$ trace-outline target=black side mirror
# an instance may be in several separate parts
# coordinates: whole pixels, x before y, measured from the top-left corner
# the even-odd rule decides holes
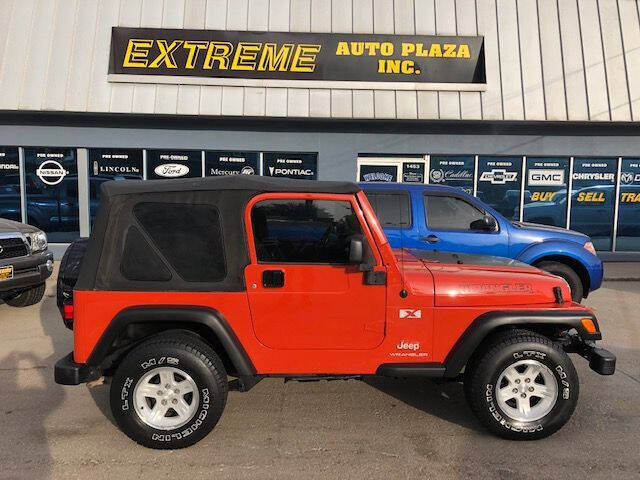
[[[349,263],[356,264],[361,264],[364,258],[364,254],[363,241],[361,237],[355,237],[350,239],[349,254]]]
[[[491,232],[497,230],[497,225],[495,220],[491,215],[486,215],[481,219],[476,220],[470,223],[470,228],[471,230]]]

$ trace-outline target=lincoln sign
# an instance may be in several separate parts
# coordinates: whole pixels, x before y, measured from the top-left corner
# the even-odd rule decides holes
[[[469,90],[481,90],[485,88],[484,37],[343,34],[255,32],[113,27],[112,32],[109,80],[116,82],[152,82],[157,83],[311,87],[316,83],[318,87]]]

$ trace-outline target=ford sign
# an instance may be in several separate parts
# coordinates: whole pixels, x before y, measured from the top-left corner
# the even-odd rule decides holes
[[[162,164],[156,167],[154,171],[156,175],[168,178],[173,178],[185,176],[189,173],[189,167],[185,165],[181,164],[175,164]]]

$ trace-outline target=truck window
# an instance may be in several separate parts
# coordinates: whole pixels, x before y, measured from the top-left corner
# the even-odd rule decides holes
[[[412,223],[410,202],[410,198],[408,192],[391,192],[369,191],[364,191],[380,222],[383,227],[410,228]]]
[[[460,198],[451,196],[431,195],[424,195],[424,201],[426,220],[428,228],[435,230],[466,230],[471,231],[470,225],[471,223],[484,217],[484,212],[471,204]]]
[[[252,224],[258,261],[270,263],[301,263],[348,264],[350,239],[354,235],[362,235],[362,229],[349,201],[291,200],[268,200],[257,203],[252,209]]]

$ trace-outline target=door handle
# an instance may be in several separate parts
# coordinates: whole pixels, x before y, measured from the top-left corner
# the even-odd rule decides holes
[[[431,243],[436,243],[440,241],[439,237],[438,237],[435,235],[432,234],[425,237],[421,237],[421,240],[424,241]]]
[[[264,270],[262,273],[262,282],[263,288],[282,288],[284,285],[284,271],[280,270]]]

